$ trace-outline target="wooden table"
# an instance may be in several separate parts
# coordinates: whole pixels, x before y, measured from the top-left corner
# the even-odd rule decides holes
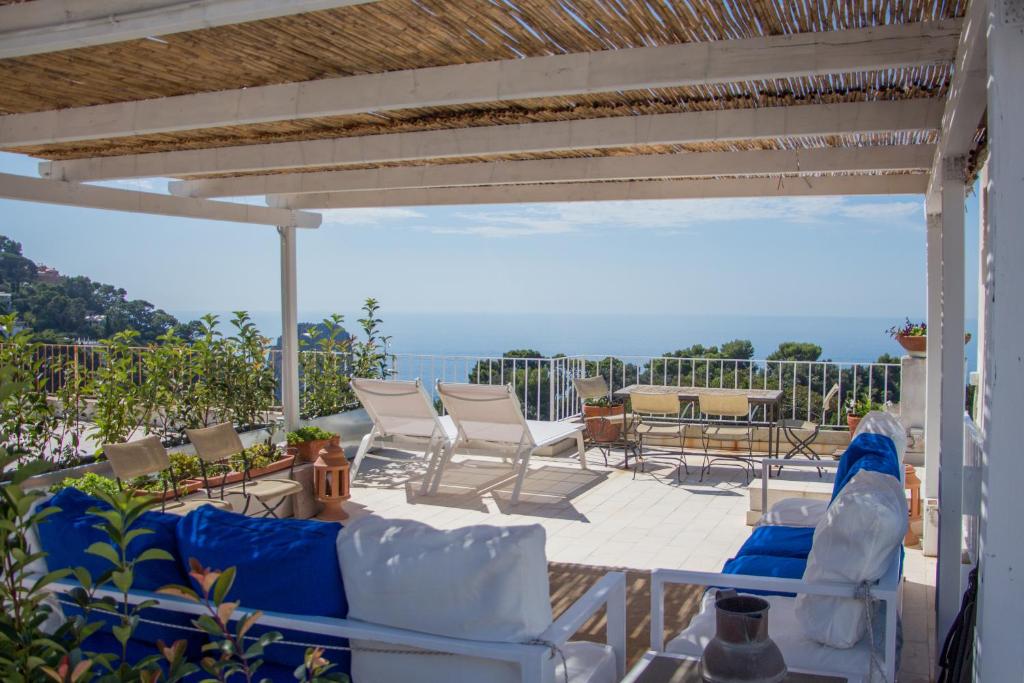
[[[675,393],[681,402],[696,404],[701,394],[712,395],[746,396],[753,408],[763,408],[765,420],[751,422],[754,426],[768,427],[768,456],[772,456],[775,451],[774,447],[776,427],[781,412],[783,393],[782,389],[753,389],[713,388],[689,386],[654,385],[633,384],[614,391],[614,396],[625,399],[633,392],[668,394]]]
[[[625,677],[621,683],[703,683],[700,671],[699,660],[688,656],[665,653],[657,653],[649,651]],[[789,672],[785,679],[786,683],[846,683],[847,679],[839,677],[795,672]]]

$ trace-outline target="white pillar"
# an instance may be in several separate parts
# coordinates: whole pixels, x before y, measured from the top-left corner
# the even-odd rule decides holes
[[[939,457],[939,512],[938,577],[936,587],[936,634],[941,644],[958,611],[961,599],[960,593],[962,532],[962,478],[964,447],[965,371],[964,330],[965,294],[965,250],[964,215],[965,201],[964,158],[944,159],[941,195],[942,210],[941,269],[941,303],[940,330],[929,330],[930,357],[940,358],[940,418],[938,435]],[[931,341],[940,342],[935,349]]]
[[[986,291],[985,327],[986,363],[983,405],[985,420],[982,477],[980,584],[975,641],[975,681],[1021,681],[1024,676],[1024,652],[1017,614],[1024,601],[1024,546],[1022,530],[1024,515],[1024,459],[1021,455],[1021,427],[1024,402],[1024,305],[1021,298],[1024,291],[1024,162],[1024,42],[1024,15],[1019,0],[990,0],[988,21],[988,119],[989,161],[988,214],[991,259]]]
[[[295,227],[286,226],[278,228],[280,239],[281,308],[282,320],[281,372],[282,404],[286,429],[294,429],[298,426],[299,416],[298,342],[297,327],[296,231]]]
[[[923,484],[924,509],[922,546],[925,556],[935,556],[938,551],[937,499],[939,491],[939,440],[941,381],[941,359],[938,350],[941,342],[939,333],[941,326],[941,263],[942,221],[941,214],[935,213],[926,215],[926,237],[928,353],[926,359],[925,418],[925,474]]]

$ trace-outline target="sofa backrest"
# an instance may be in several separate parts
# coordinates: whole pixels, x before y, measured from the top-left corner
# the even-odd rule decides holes
[[[856,435],[842,456],[836,472],[831,500],[834,501],[851,479],[860,471],[865,470],[879,472],[893,477],[898,481],[902,481],[902,465],[892,438],[882,434],[867,432]]]

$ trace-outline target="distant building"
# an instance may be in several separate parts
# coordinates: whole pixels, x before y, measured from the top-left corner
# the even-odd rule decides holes
[[[40,264],[38,264],[37,267],[36,279],[41,282],[52,284],[56,284],[59,283],[61,276],[60,272],[54,268]]]

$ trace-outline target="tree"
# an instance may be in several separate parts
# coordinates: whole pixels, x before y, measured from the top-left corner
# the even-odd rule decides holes
[[[822,348],[816,344],[805,342],[790,342],[781,342],[778,349],[766,358],[770,361],[781,360],[804,361],[818,361],[822,352]]]

